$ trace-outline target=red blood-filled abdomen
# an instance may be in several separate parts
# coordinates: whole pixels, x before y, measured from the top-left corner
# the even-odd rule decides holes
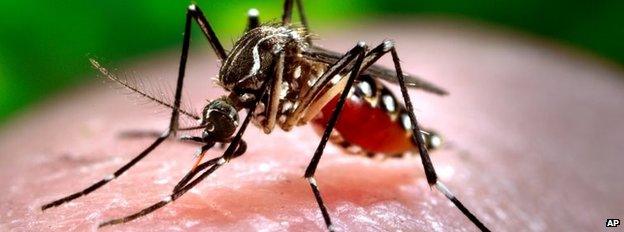
[[[383,153],[391,155],[407,152],[416,148],[411,139],[411,133],[407,132],[401,125],[399,120],[393,120],[389,114],[380,108],[373,107],[369,103],[358,97],[353,96],[346,99],[343,110],[340,115],[334,130],[339,132],[342,138],[347,142],[359,146],[367,152],[378,153]],[[337,103],[339,96],[335,96],[312,121],[315,127],[325,128]]]

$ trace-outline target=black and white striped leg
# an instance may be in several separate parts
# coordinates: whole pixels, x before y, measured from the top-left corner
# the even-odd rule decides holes
[[[199,165],[187,173],[176,186],[170,195],[159,202],[148,207],[134,214],[104,222],[98,226],[101,227],[124,223],[139,218],[152,212],[174,201],[203,180],[217,169],[224,165],[232,159],[242,155],[246,150],[246,143],[241,139],[248,126],[252,116],[253,111],[267,92],[268,82],[265,82],[260,89],[261,93],[258,98],[247,110],[247,114],[236,135],[232,138],[228,147],[222,156],[205,162]],[[208,144],[201,149],[208,149],[215,144]],[[201,170],[205,170],[202,174],[193,179]]]
[[[204,23],[203,30],[212,32],[212,30],[198,8],[193,5],[192,4],[187,12],[184,31],[184,35],[179,67],[174,103],[171,117],[168,129],[165,133],[161,135],[147,148],[129,162],[120,168],[112,174],[105,177],[101,180],[80,191],[62,198],[46,204],[41,207],[42,211],[54,207],[55,207],[90,193],[98,189],[119,176],[145,157],[171,135],[175,134],[178,127],[178,121],[180,113],[177,109],[180,109],[181,96],[189,47],[190,42],[191,24],[191,19],[195,18],[200,24]],[[217,48],[221,44],[217,41],[215,42],[210,39],[216,40],[216,37],[212,37],[208,36],[211,41],[211,44],[218,44]],[[99,64],[95,63],[94,66],[99,68]]]
[[[391,41],[384,41],[384,42],[372,50],[367,55],[365,67],[368,67],[382,56],[390,51],[394,64],[396,73],[404,102],[407,108],[407,111],[411,121],[413,133],[412,134],[412,138],[418,147],[419,152],[425,172],[428,183],[442,193],[477,227],[482,231],[490,231],[475,215],[466,208],[438,178],[435,170],[430,158],[424,141],[422,136],[419,136],[421,130],[414,114],[413,106],[410,99],[405,83],[405,79],[400,65],[400,61],[394,45]]]
[[[98,189],[114,179],[121,175],[146,156],[165,140],[166,140],[169,134],[164,134],[153,142],[152,144],[137,156],[113,173],[105,177],[99,181],[84,189],[80,191],[57,200],[53,201],[42,206],[40,210],[45,210],[54,207],[58,206],[90,193]]]
[[[188,19],[189,16],[194,19],[197,23],[213,49],[219,59],[223,61],[227,58],[227,54],[225,50],[220,42],[211,26],[201,10],[196,4],[192,4],[188,7],[187,16],[187,25],[191,26],[190,25],[190,21]]]
[[[184,186],[200,172],[210,166],[217,162],[222,157],[219,157],[205,162],[199,165],[192,170],[187,173],[178,183],[174,188],[174,192],[178,190]],[[240,156],[246,152],[247,146],[246,142],[241,139],[236,148],[234,152],[231,156],[233,158]],[[215,144],[207,144],[203,146],[199,152],[204,152],[211,148]]]
[[[100,224],[99,227],[103,227],[128,222],[134,220],[150,213],[174,201],[184,194],[216,170],[227,163],[231,159],[241,155],[246,151],[246,146],[242,140],[242,136],[245,131],[250,120],[252,111],[248,111],[248,115],[234,138],[222,156],[206,161],[187,173],[179,182],[175,187],[171,194],[160,201],[131,215],[116,219],[110,220]],[[194,179],[193,179],[200,171],[205,171]],[[208,149],[212,146],[208,145],[201,149]]]
[[[234,138],[223,155],[205,162],[201,164],[194,169],[187,173],[175,187],[171,194],[160,201],[134,214],[126,216],[121,218],[110,220],[100,224],[99,227],[108,226],[128,222],[134,220],[150,213],[176,200],[216,170],[227,163],[231,159],[242,155],[246,150],[246,146],[242,140],[242,136],[246,129],[251,117],[251,110],[248,110],[248,113],[236,136]],[[205,170],[202,174],[193,179],[197,174],[204,170]]]
[[[342,57],[335,65],[342,63],[351,63],[355,58],[355,64],[351,70],[349,78],[344,89],[343,89],[336,107],[333,112],[326,126],[320,142],[309,164],[306,169],[305,176],[309,183],[322,214],[328,230],[333,231],[331,219],[324,203],[314,175],[323,153],[325,147],[328,140],[341,112],[349,92],[355,80],[359,75],[361,66],[366,52],[366,45],[363,43],[357,43],[359,44]]]
[[[186,189],[183,193],[179,191],[200,171],[208,168],[212,169],[210,173],[214,172],[218,167],[214,167],[217,165],[221,166],[225,163],[223,160],[223,156],[221,156],[207,161],[198,166],[185,175],[185,176],[176,186],[171,194],[159,202],[136,213],[125,217],[108,221],[100,224],[99,227],[102,227],[117,224],[128,222],[150,213],[164,206],[168,203],[173,201],[190,189],[191,188]]]
[[[310,28],[306,17],[305,12],[302,1],[303,0],[285,0],[284,5],[282,19],[282,25],[287,25],[291,24],[292,13],[293,5],[293,1],[296,5],[299,13],[301,23],[303,26],[305,30],[305,34],[306,36],[305,40],[312,46],[312,42],[310,37],[308,36]]]
[[[174,201],[185,193],[198,183],[217,169],[226,163],[223,157],[219,157],[217,158],[206,162],[211,162],[210,168],[200,176],[189,184],[175,191],[171,194],[166,197],[162,200],[134,214],[126,216],[121,218],[110,220],[100,224],[98,227],[103,227],[128,222],[134,220],[150,213]]]

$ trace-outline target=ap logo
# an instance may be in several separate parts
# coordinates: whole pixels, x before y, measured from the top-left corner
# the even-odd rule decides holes
[[[620,219],[607,219],[606,222],[606,227],[618,227],[618,226],[620,223]]]

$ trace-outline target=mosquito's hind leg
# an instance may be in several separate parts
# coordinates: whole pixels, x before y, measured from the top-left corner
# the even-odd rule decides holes
[[[391,54],[401,92],[412,126],[412,139],[417,146],[429,185],[436,188],[442,193],[478,228],[482,231],[490,231],[475,215],[464,206],[438,178],[434,167],[429,156],[427,148],[427,144],[423,136],[419,136],[421,131],[420,127],[414,114],[414,110],[408,93],[399,59],[393,42],[388,40],[387,40],[382,43],[370,51],[366,56],[365,68],[371,65],[384,55],[388,53]]]

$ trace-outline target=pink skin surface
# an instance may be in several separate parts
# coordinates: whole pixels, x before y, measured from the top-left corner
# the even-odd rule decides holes
[[[423,126],[437,129],[447,141],[444,148],[431,154],[440,177],[483,222],[495,231],[603,231],[605,218],[624,218],[624,188],[621,182],[624,144],[624,75],[618,67],[524,35],[455,23],[425,22],[369,24],[344,31],[318,32],[322,38],[318,43],[338,51],[348,51],[359,39],[373,46],[387,38],[395,39],[404,69],[447,88],[451,94],[446,98],[411,90],[418,117]],[[132,213],[165,197],[194,161],[195,146],[168,141],[129,171],[100,190],[65,205],[42,212],[38,208],[43,204],[81,189],[111,173],[148,145],[152,139],[122,139],[117,136],[122,131],[136,129],[166,129],[169,111],[137,104],[119,91],[97,84],[70,91],[30,109],[6,124],[0,132],[0,231],[95,231],[98,223]],[[307,182],[302,177],[319,138],[308,125],[286,133],[279,130],[268,136],[251,126],[244,136],[250,147],[245,155],[230,162],[178,200],[148,216],[126,224],[105,228],[101,231],[323,231],[325,226]],[[337,229],[343,231],[476,231],[475,227],[439,193],[428,188],[419,158],[376,160],[347,155],[330,144],[317,170],[317,180]],[[191,55],[185,89],[186,98],[198,109],[208,100],[224,93],[211,83],[218,66],[207,45],[197,45]],[[146,59],[127,68],[142,77],[161,77],[171,84],[176,75],[178,51],[157,58]],[[207,157],[217,157],[223,150],[212,148]],[[389,58],[383,58],[382,63],[390,65]]]

